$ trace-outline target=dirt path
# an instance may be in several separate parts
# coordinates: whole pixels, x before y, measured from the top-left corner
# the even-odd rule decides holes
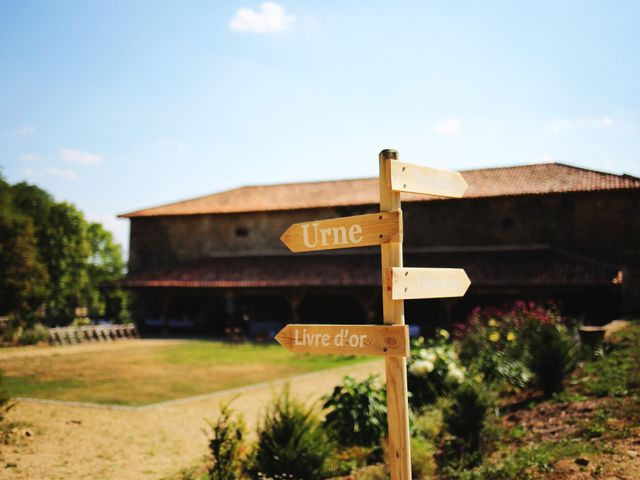
[[[61,405],[19,402],[8,416],[8,421],[28,423],[27,427],[17,429],[13,444],[0,446],[0,477],[8,479],[108,479],[127,480],[158,479],[199,462],[206,453],[206,438],[202,431],[205,424],[203,419],[215,417],[218,405],[229,400],[239,393],[234,392],[140,411],[109,410]],[[312,402],[332,389],[346,373],[361,379],[370,373],[384,373],[384,364],[381,360],[297,377],[291,381],[292,394]],[[254,427],[259,416],[269,402],[273,391],[282,387],[264,386],[242,392],[233,404],[235,410],[242,413],[250,428]]]

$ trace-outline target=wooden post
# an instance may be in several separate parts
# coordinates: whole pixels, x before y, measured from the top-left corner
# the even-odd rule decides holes
[[[406,358],[401,356],[387,356],[385,357],[386,373],[389,441],[388,450],[388,458],[391,480],[411,480],[410,434],[409,429],[406,363]],[[381,244],[383,319],[385,324],[404,324],[404,300],[392,300],[392,280],[389,273],[392,267],[403,267],[402,242]],[[391,163],[398,160],[398,152],[394,150],[383,150],[379,155],[380,212],[386,212],[401,209],[400,193],[391,191]]]

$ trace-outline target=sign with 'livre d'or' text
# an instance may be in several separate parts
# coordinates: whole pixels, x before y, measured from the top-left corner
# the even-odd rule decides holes
[[[382,355],[407,356],[409,352],[408,327],[404,325],[322,325],[288,324],[275,337],[276,341],[292,352],[305,353],[359,355]]]
[[[292,225],[281,235],[281,240],[292,252],[299,252],[370,246],[402,241],[402,226],[401,215],[399,211],[376,213],[298,223]]]

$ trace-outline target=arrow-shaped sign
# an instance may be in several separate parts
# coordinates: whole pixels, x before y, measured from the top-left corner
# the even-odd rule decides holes
[[[280,344],[292,352],[324,354],[366,355],[409,356],[409,344],[408,327],[404,325],[320,325],[288,324],[274,337]]]
[[[392,280],[386,284],[392,286],[392,300],[437,298],[456,297],[463,296],[470,285],[470,280],[463,269],[447,268],[409,268],[393,267],[388,270]]]
[[[459,172],[428,167],[398,161],[394,161],[390,163],[391,190],[395,191],[434,195],[448,197],[462,197],[468,187],[467,183]]]
[[[293,252],[300,252],[369,246],[402,241],[402,219],[400,211],[390,211],[377,213],[298,223],[291,225],[280,237],[281,241]]]

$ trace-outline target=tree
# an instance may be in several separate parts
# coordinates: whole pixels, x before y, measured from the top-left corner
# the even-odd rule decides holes
[[[32,277],[41,288],[38,293],[44,300],[47,317],[69,321],[74,317],[76,307],[88,307],[91,315],[101,316],[109,314],[119,321],[127,318],[127,295],[120,289],[103,289],[104,283],[120,279],[124,272],[124,263],[120,246],[115,243],[111,234],[98,223],[88,223],[81,211],[69,203],[55,201],[50,194],[36,186],[24,182],[11,186],[0,177],[0,200],[5,216],[5,236],[13,231],[13,248],[19,250],[6,255],[17,261],[24,256],[22,262],[29,260],[33,265],[40,266],[41,275],[34,271]],[[28,293],[28,285],[16,286],[28,298],[34,297],[33,293]],[[111,311],[106,311],[106,305],[111,306]]]
[[[98,223],[89,223],[87,230],[87,235],[90,251],[90,256],[88,260],[89,284],[89,300],[88,304],[90,315],[97,315],[102,316],[106,314],[114,320],[120,321],[128,319],[127,309],[128,297],[125,292],[118,288],[107,288],[108,283],[120,279],[124,275],[125,263],[123,259],[121,246],[114,242],[111,232],[106,230]]]
[[[0,273],[0,314],[14,313],[24,318],[33,319],[34,313],[41,304],[46,295],[47,271],[38,258],[36,241],[31,220],[14,212],[4,200],[0,209]]]

